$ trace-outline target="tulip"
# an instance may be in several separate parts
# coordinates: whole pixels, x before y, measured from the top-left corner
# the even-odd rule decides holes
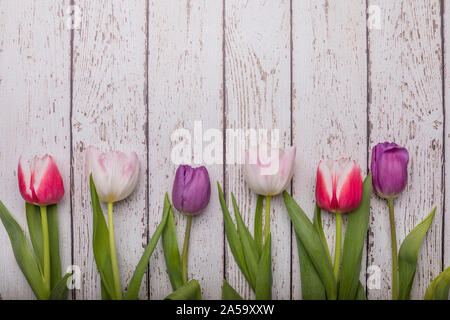
[[[25,162],[20,157],[18,168],[18,179],[20,192],[24,200],[29,203],[41,206],[45,206],[55,204],[60,201],[64,194],[64,187],[62,178],[58,169],[53,159],[50,155],[46,155],[40,159],[36,156],[29,162]]]
[[[342,213],[346,213],[355,210],[360,204],[362,196],[362,179],[360,169],[356,162],[348,159],[342,159],[337,161],[330,160],[320,161],[317,171],[316,200],[319,207],[336,214],[336,231],[334,265],[334,274],[337,282],[339,277],[340,262],[342,242]]]
[[[362,193],[362,179],[359,167],[356,162],[346,159],[342,159],[338,161],[328,160],[320,162],[317,171],[316,201],[319,207],[325,210],[336,213],[344,213],[352,211],[358,207],[361,201]]]
[[[396,197],[405,189],[407,181],[407,166],[409,159],[408,150],[394,143],[378,143],[372,150],[371,167],[373,185],[374,189],[379,196],[385,199],[394,198]]]
[[[121,152],[115,151],[107,153],[101,153],[97,148],[90,146],[87,151],[87,164],[89,173],[91,173],[98,193],[99,199],[106,203],[112,203],[123,200],[131,194],[137,185],[139,170],[139,161],[136,153],[134,151],[128,155]]]
[[[206,207],[210,200],[211,191],[210,180],[208,172],[204,166],[197,168],[193,168],[187,165],[182,165],[177,169],[173,187],[172,196],[174,206],[180,211],[191,215],[195,215],[201,212]]]
[[[255,148],[246,150],[246,162],[244,168],[244,173],[245,179],[251,190],[257,194],[268,196],[273,196],[281,193],[287,188],[293,176],[296,152],[296,147],[290,147],[286,152],[274,148],[270,150],[271,152],[270,156],[265,155],[261,147],[258,149]]]
[[[187,281],[187,263],[192,217],[200,213],[209,204],[211,192],[210,180],[208,172],[204,166],[196,168],[193,168],[188,165],[182,165],[177,168],[172,191],[173,205],[180,211],[187,214],[187,220],[182,257],[182,278],[185,284]]]
[[[107,203],[108,207],[109,243],[111,259],[111,264],[114,282],[114,288],[117,299],[121,299],[122,295],[120,283],[115,242],[113,218],[113,203],[124,199],[132,193],[136,186],[138,181],[139,167],[139,161],[136,153],[133,152],[128,155],[121,152],[115,151],[107,153],[101,153],[97,148],[90,146],[87,151],[86,158],[88,172],[92,175],[92,178],[100,200]]]
[[[296,146],[290,147],[285,151],[275,148],[273,148],[269,145],[261,145],[261,146],[249,149],[245,151],[246,158],[244,168],[244,177],[251,190],[257,194],[265,196],[266,202],[266,207],[264,231],[264,237],[266,240],[270,230],[270,205],[271,197],[279,194],[287,188],[293,176],[296,152]],[[270,155],[268,154],[270,150]]]
[[[40,206],[42,231],[43,251],[44,264],[43,267],[43,273],[44,283],[48,291],[50,290],[51,272],[49,234],[48,227],[47,206],[58,203],[64,195],[64,187],[62,178],[58,169],[52,157],[46,154],[43,158],[39,158],[36,156],[29,162],[25,162],[20,157],[18,167],[18,180],[20,193],[25,201],[32,204]]]
[[[407,180],[407,166],[409,159],[409,155],[407,149],[393,143],[386,142],[377,144],[372,150],[371,169],[374,189],[378,195],[388,201],[391,237],[392,263],[392,299],[397,301],[398,293],[398,272],[397,243],[396,236],[393,200],[403,191],[406,186]]]

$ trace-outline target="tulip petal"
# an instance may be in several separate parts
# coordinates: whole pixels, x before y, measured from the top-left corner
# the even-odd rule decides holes
[[[331,206],[333,191],[333,186],[332,169],[329,162],[320,161],[317,171],[317,177],[316,192],[315,190],[316,196],[316,200],[319,206],[323,209],[329,211],[333,210]]]
[[[336,196],[338,204],[338,211],[344,213],[349,212],[357,208],[361,202],[362,192],[362,179],[359,167],[355,161],[349,161],[345,162],[341,162],[342,171],[339,172],[339,179],[337,182],[336,192]]]
[[[32,191],[31,190],[31,177],[32,173],[31,164],[25,161],[24,162],[21,156],[19,160],[18,171],[18,175],[19,189],[22,196],[25,201],[29,203],[35,203],[38,201],[37,200],[34,196]]]

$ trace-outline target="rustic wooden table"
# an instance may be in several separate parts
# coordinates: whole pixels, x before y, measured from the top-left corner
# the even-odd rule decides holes
[[[312,215],[316,166],[321,158],[351,157],[357,160],[365,175],[369,166],[371,149],[377,142],[394,141],[407,147],[410,153],[408,188],[395,203],[399,244],[412,228],[428,214],[433,205],[438,206],[435,219],[422,247],[412,297],[421,299],[431,279],[450,263],[450,190],[445,183],[450,164],[446,159],[450,149],[445,117],[450,107],[446,98],[450,82],[444,68],[450,63],[445,40],[450,37],[450,4],[448,0],[290,0],[172,0],[168,1],[148,0],[122,1],[54,0],[1,0],[0,8],[0,197],[25,227],[24,204],[17,189],[17,164],[19,156],[50,153],[56,160],[65,180],[66,194],[59,206],[62,266],[78,265],[82,273],[82,287],[72,292],[73,299],[99,299],[100,283],[92,251],[92,212],[85,166],[85,149],[90,145],[139,153],[142,173],[137,189],[131,197],[116,206],[115,223],[120,272],[123,283],[128,281],[148,239],[160,220],[165,190],[170,192],[176,167],[171,161],[171,132],[182,127],[192,130],[194,121],[202,121],[203,128],[279,128],[283,145],[297,145],[297,163],[292,188],[293,197]],[[218,299],[223,277],[247,298],[253,298],[250,289],[232,257],[225,240],[215,181],[222,182],[229,200],[231,191],[235,193],[246,221],[251,225],[256,198],[245,185],[241,169],[234,164],[208,165],[213,185],[212,200],[206,212],[194,220],[191,242],[189,273],[200,281],[205,299]],[[293,231],[281,198],[273,199],[272,211],[274,299],[301,299],[298,257]],[[361,280],[366,284],[366,270],[380,270],[381,286],[367,289],[369,299],[390,299],[391,265],[387,204],[373,195],[371,218]],[[34,297],[15,261],[6,231],[0,226],[0,294],[3,299],[25,299]],[[140,298],[160,299],[171,291],[159,243],[141,289]],[[324,212],[324,228],[333,251],[334,217]],[[176,218],[180,244],[185,220]]]

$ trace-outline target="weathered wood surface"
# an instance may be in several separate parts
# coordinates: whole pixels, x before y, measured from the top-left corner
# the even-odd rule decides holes
[[[381,30],[370,29],[368,33],[369,59],[369,148],[381,141],[393,141],[408,148],[410,155],[407,189],[394,203],[398,246],[414,226],[426,217],[435,204],[438,208],[433,222],[420,252],[417,271],[411,297],[415,299],[422,299],[428,284],[441,271],[442,257],[443,193],[442,177],[443,155],[443,115],[441,33],[440,1],[401,2],[385,0],[387,1],[368,1],[381,7]],[[389,216],[386,202],[373,195],[371,209],[371,224],[369,232],[369,265],[378,265],[381,269],[381,290],[369,290],[369,299],[389,298],[391,293],[391,266],[390,249]]]
[[[60,246],[62,265],[64,271],[71,262],[72,249],[71,244],[71,214],[70,135],[71,131],[70,114],[70,34],[65,27],[64,10],[70,1],[42,1],[38,3],[31,1],[23,2],[19,7],[16,1],[9,0],[0,2],[0,180],[1,200],[26,231],[25,206],[18,189],[17,172],[18,160],[21,155],[26,159],[30,159],[35,155],[42,156],[46,153],[53,155],[62,175],[66,192],[59,206]],[[4,299],[29,299],[35,297],[16,263],[5,228],[1,225],[0,230],[0,296]]]
[[[197,121],[202,127],[203,134],[210,128],[222,130],[223,123],[222,42],[222,3],[218,1],[188,1],[180,5],[179,1],[150,1],[149,12],[149,41],[148,62],[149,84],[149,108],[148,137],[149,145],[149,221],[151,230],[155,229],[161,218],[165,191],[171,199],[173,181],[177,166],[171,161],[172,147],[180,142],[177,138],[172,142],[171,135],[177,129],[184,128],[188,130],[191,138],[192,153],[199,150],[193,144],[203,143],[197,156],[201,156],[208,142],[194,132],[194,125]],[[220,299],[224,268],[223,251],[223,223],[217,193],[216,181],[223,181],[223,165],[219,164],[208,165],[211,182],[211,200],[205,211],[193,218],[188,260],[188,278],[198,280],[202,288],[202,294],[205,299]],[[171,292],[170,285],[166,270],[161,243],[150,263],[150,299],[162,299]],[[174,213],[177,229],[179,249],[181,253],[183,245],[186,217],[174,208]],[[190,159],[191,165],[198,166],[197,161],[201,160],[193,155]]]
[[[226,96],[226,127],[232,129],[267,129],[270,140],[271,129],[279,129],[280,145],[285,146],[290,145],[290,10],[289,1],[247,1],[225,1],[225,74]],[[282,197],[275,197],[271,202],[271,229],[273,250],[272,259],[272,267],[274,280],[273,291],[273,299],[290,299],[290,257],[291,253],[290,222],[285,210]],[[251,192],[243,180],[243,171],[239,165],[229,164],[226,168],[226,184],[227,198],[231,208],[231,192],[234,193],[244,220],[253,232],[254,213],[257,196]],[[226,264],[227,279],[232,286],[246,298],[253,298],[249,285],[237,266],[227,244]],[[227,143],[232,146],[232,137],[228,137]]]
[[[0,180],[1,198],[25,229],[24,205],[17,188],[17,161],[22,154],[26,157],[51,153],[55,158],[65,181],[66,195],[60,205],[60,232],[63,269],[74,263],[82,270],[82,287],[71,294],[76,299],[100,299],[100,283],[92,251],[92,211],[85,165],[85,150],[90,145],[138,153],[141,169],[138,187],[131,197],[115,206],[115,228],[122,287],[124,291],[137,262],[160,219],[165,191],[170,195],[176,166],[170,158],[176,141],[170,140],[174,130],[182,128],[189,130],[195,145],[194,122],[200,120],[204,134],[207,129],[279,129],[281,145],[297,145],[297,160],[292,189],[295,199],[312,215],[317,164],[321,158],[350,157],[357,160],[365,176],[370,165],[371,148],[378,142],[393,141],[406,146],[410,152],[408,189],[395,201],[398,242],[437,205],[436,216],[422,248],[412,298],[421,299],[429,282],[450,262],[450,189],[445,183],[449,170],[449,142],[448,125],[450,82],[446,68],[450,63],[448,49],[450,9],[446,1],[435,0],[419,1],[360,0],[352,1],[279,1],[198,0],[174,1],[140,0],[131,2],[74,0],[70,1],[24,1],[20,7],[12,0],[0,0],[0,7],[0,157]],[[225,154],[226,163],[207,164],[212,183],[211,203],[203,214],[194,219],[189,258],[189,277],[199,279],[205,299],[218,299],[224,276],[246,299],[254,296],[235,263],[225,238],[215,182],[222,182],[229,205],[234,192],[245,220],[252,230],[256,197],[244,183],[241,169]],[[272,200],[271,220],[274,287],[274,299],[301,299],[300,274],[295,238],[280,196]],[[381,271],[381,289],[368,289],[369,299],[390,299],[391,264],[388,216],[386,203],[373,195],[370,231],[360,279],[365,283],[367,267],[377,265]],[[6,231],[0,226],[0,294],[3,299],[26,299],[34,297],[14,259]],[[140,299],[162,299],[171,291],[159,243],[140,291]],[[324,229],[333,252],[335,218],[324,211]],[[73,30],[66,24],[73,3],[80,14],[80,24]],[[181,249],[186,219],[174,211]],[[225,136],[226,148],[234,137]]]
[[[366,172],[367,135],[366,106],[367,102],[366,75],[365,1],[312,1],[293,2],[292,26],[293,54],[293,143],[298,149],[297,164],[294,177],[293,190],[294,197],[311,218],[314,212],[316,171],[319,161],[326,158],[337,159],[345,157],[357,160],[364,177]],[[293,298],[298,300],[301,296],[300,273],[295,235],[293,234],[292,290]],[[329,245],[330,252],[334,257],[335,217],[326,211],[322,215],[324,229]],[[360,279],[365,283],[363,274]]]
[[[102,2],[84,1],[76,1],[82,13],[80,29],[74,30],[73,45],[73,65],[72,69],[73,85],[72,127],[73,143],[73,194],[74,264],[80,266],[82,274],[82,288],[75,292],[76,299],[99,299],[101,291],[99,277],[92,250],[92,210],[88,176],[85,162],[86,150],[89,145],[97,146],[105,151],[113,149],[125,152],[135,151],[139,157],[141,173],[137,189],[130,197],[114,205],[114,225],[118,260],[122,289],[126,288],[147,242],[147,221],[148,211],[146,199],[148,194],[146,173],[147,162],[146,118],[147,114],[146,95],[146,39],[147,29],[146,0],[126,2],[111,1]],[[144,278],[140,298],[147,298],[147,284]]]

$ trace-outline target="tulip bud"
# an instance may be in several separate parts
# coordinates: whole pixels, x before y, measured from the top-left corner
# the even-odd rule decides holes
[[[316,200],[319,207],[325,210],[336,213],[344,213],[349,212],[357,208],[361,202],[362,192],[362,179],[359,167],[355,161],[344,159],[336,161],[330,160],[320,161],[317,171]]]
[[[108,153],[102,153],[95,147],[89,146],[86,156],[88,173],[92,173],[93,180],[100,200],[107,203],[113,203],[124,199],[132,193],[136,186],[138,181],[139,167],[139,161],[136,152],[128,154],[116,151],[112,151]]]
[[[289,147],[286,152],[278,149],[268,147],[265,153],[267,153],[270,149],[270,155],[264,155],[260,147],[259,149],[255,148],[246,150],[246,162],[244,166],[244,177],[251,190],[257,194],[267,196],[273,196],[279,194],[287,188],[293,176],[296,152],[296,147]]]
[[[22,196],[25,201],[36,205],[45,206],[55,204],[60,201],[64,194],[64,190],[63,181],[59,171],[52,157],[48,155],[43,156],[45,157],[39,158],[36,156],[29,162],[23,162],[21,157],[19,161],[18,170],[18,175],[19,189]]]
[[[403,191],[406,186],[407,180],[407,166],[409,159],[409,155],[407,149],[397,145],[398,144],[385,142],[377,144],[372,150],[371,167],[373,185],[374,189],[379,196],[386,199],[392,199],[398,196]]]
[[[191,215],[195,215],[201,212],[208,204],[210,200],[211,191],[210,180],[208,172],[204,166],[197,168],[193,168],[188,165],[182,165],[177,168],[172,194],[173,205],[180,211]]]

